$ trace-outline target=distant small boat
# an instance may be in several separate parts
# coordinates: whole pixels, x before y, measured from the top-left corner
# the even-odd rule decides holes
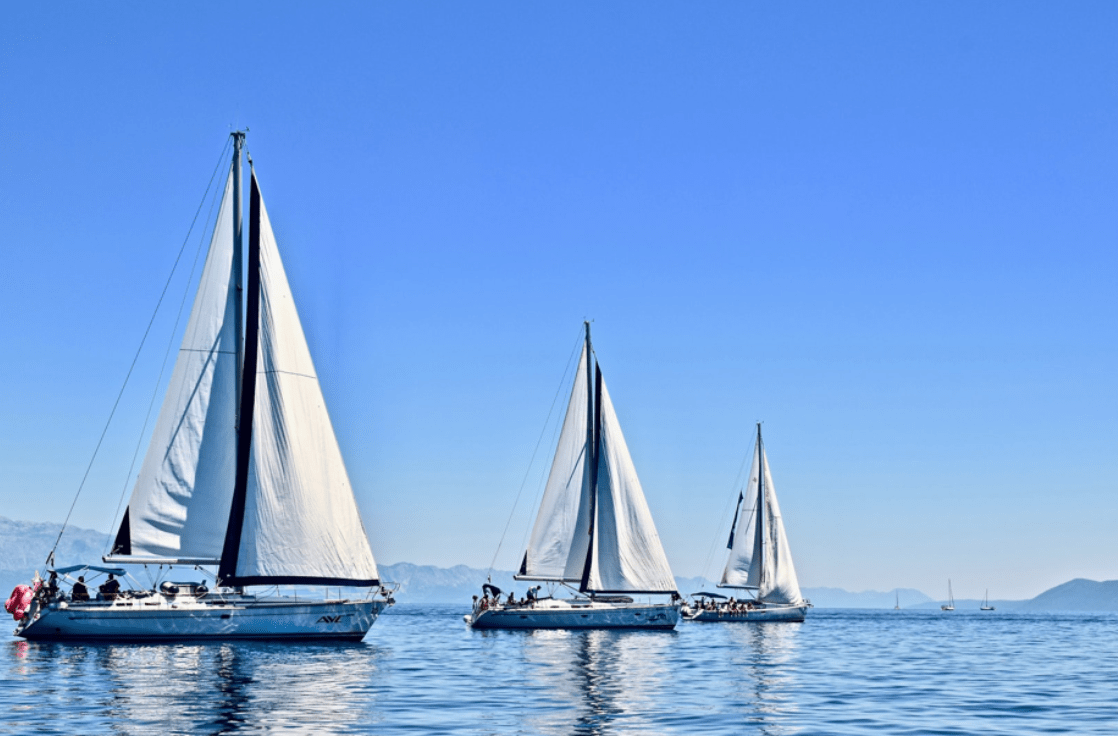
[[[948,603],[944,605],[941,605],[941,610],[946,611],[954,611],[955,607],[954,602],[950,579],[949,580],[949,592]]]
[[[899,592],[895,590],[896,596],[896,601],[895,605],[894,610],[900,610],[899,601]]]
[[[989,605],[988,592],[987,588],[983,604],[980,608],[981,611],[994,611],[996,607]]]

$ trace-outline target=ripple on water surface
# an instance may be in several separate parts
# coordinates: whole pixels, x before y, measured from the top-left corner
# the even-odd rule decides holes
[[[0,723],[0,733],[227,733],[273,731],[332,733],[557,734],[829,734],[1118,733],[1118,616],[902,611],[812,611],[806,624],[682,624],[676,632],[471,631],[462,621],[463,608],[402,605],[382,617],[362,644],[300,645],[269,643],[137,645],[59,645],[8,640],[0,702],[9,716]]]

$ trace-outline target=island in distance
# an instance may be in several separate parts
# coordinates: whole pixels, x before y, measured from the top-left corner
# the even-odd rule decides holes
[[[402,604],[442,603],[467,605],[485,580],[486,571],[462,565],[444,568],[402,562],[378,565],[382,579],[400,584],[397,600]],[[0,587],[5,593],[19,584],[27,583],[36,570],[43,572],[42,550],[50,550],[61,528],[58,523],[18,521],[0,517]],[[1050,589],[1031,599],[1022,601],[991,600],[998,611],[1028,612],[1069,611],[1118,612],[1118,580],[1101,582],[1083,579],[1075,579]],[[915,589],[853,592],[831,587],[803,588],[803,593],[818,608],[893,608],[898,597],[903,610],[937,610],[942,603]],[[99,559],[109,539],[105,533],[70,527],[56,553],[57,565],[65,565]],[[714,583],[705,579],[676,577],[680,593],[686,594],[713,589]],[[492,583],[505,590],[514,590],[523,595],[525,583],[513,580],[512,571],[492,572]],[[978,610],[981,600],[956,599],[957,611]]]

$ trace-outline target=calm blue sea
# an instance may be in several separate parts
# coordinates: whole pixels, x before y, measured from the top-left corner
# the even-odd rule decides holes
[[[363,643],[352,645],[212,644],[164,645],[65,645],[4,641],[0,733],[240,733],[245,732],[429,734],[889,734],[1118,733],[1118,615],[814,610],[805,624],[681,624],[676,632],[473,632],[461,621],[465,608],[400,605],[381,617]]]

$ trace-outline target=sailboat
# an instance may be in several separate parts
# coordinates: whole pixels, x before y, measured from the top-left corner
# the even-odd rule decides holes
[[[946,611],[954,611],[955,608],[950,578],[948,582],[949,586],[949,592],[948,603],[944,605],[941,605],[941,610]]]
[[[680,618],[676,585],[590,342],[590,323],[585,322],[585,338],[560,436],[538,513],[516,579],[547,583],[552,594],[541,597],[534,587],[523,602],[502,599],[499,590],[487,585],[486,594],[464,618],[475,629],[673,629]],[[634,602],[635,595],[671,596],[671,603]],[[555,597],[563,587],[570,591],[569,596]]]
[[[996,607],[994,607],[989,604],[988,594],[988,590],[987,588],[985,595],[983,603],[979,610],[984,611],[994,611]]]
[[[731,600],[725,603],[698,605],[684,610],[686,620],[702,622],[721,621],[776,621],[803,622],[811,603],[802,597],[781,515],[761,434],[759,422],[749,483],[739,496],[727,546],[731,550],[718,588],[742,589],[753,596],[743,601]]]
[[[894,610],[900,610],[899,601],[899,591],[895,591],[896,598],[895,599],[895,605]]]
[[[185,334],[146,455],[105,564],[51,568],[49,584],[37,583],[34,601],[20,615],[15,635],[28,639],[137,641],[191,639],[362,639],[391,599],[391,591],[383,587],[332,426],[253,168],[251,178],[247,272],[243,265],[241,188],[244,132],[233,132],[233,159]],[[173,576],[150,589],[121,590],[129,565]],[[280,584],[352,591],[329,598],[279,594]],[[83,576],[107,575],[112,582],[90,601]],[[213,574],[212,589],[203,582],[180,580],[208,572]]]

